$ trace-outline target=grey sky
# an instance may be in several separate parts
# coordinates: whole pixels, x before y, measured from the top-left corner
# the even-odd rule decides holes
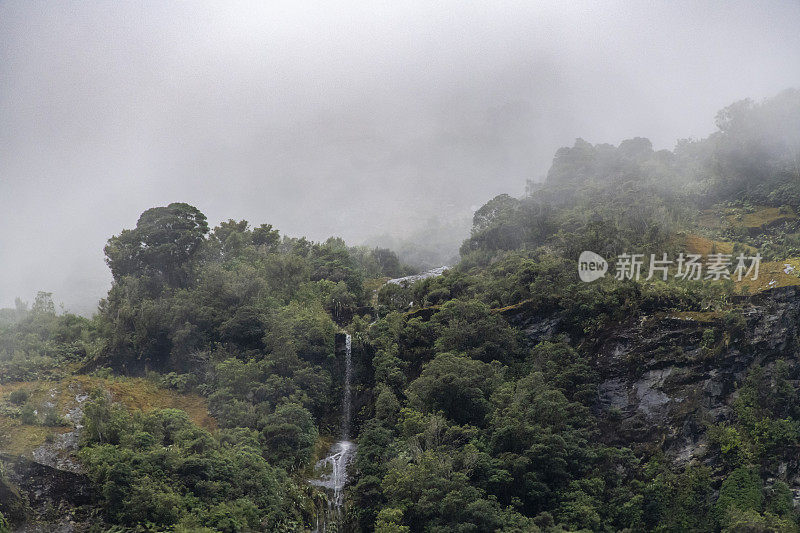
[[[443,218],[464,216],[499,192],[521,195],[526,180],[545,174],[554,150],[580,136],[591,142],[615,142],[635,136],[648,136],[658,148],[671,148],[678,137],[703,137],[712,131],[715,111],[743,97],[764,98],[800,82],[800,2],[495,2],[300,3],[296,2],[30,2],[0,1],[0,306],[12,305],[15,295],[31,300],[37,289],[49,290],[72,310],[88,312],[110,283],[101,250],[108,237],[133,224],[144,209],[178,200],[192,203],[206,213],[212,225],[229,218],[272,223],[284,233],[322,239],[335,233],[354,243],[383,232],[402,236],[436,213]]]

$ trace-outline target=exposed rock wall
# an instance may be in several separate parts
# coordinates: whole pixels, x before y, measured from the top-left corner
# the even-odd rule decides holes
[[[779,358],[796,367],[800,366],[798,343],[800,336],[800,290],[796,287],[782,287],[732,302],[744,320],[739,337],[716,340],[712,347],[703,344],[703,335],[708,330],[723,331],[723,315],[707,313],[660,313],[631,319],[606,330],[595,339],[577,339],[583,352],[590,355],[601,379],[595,409],[607,422],[602,429],[606,441],[634,447],[660,448],[679,465],[694,460],[709,460],[705,432],[708,426],[731,418],[735,389],[753,365],[769,365]],[[561,334],[558,314],[536,315],[521,305],[502,314],[524,332],[532,344]]]
[[[83,475],[51,467],[22,457],[0,454],[8,484],[0,483],[0,496],[3,500],[3,508],[5,513],[6,495],[16,498],[22,505],[23,512],[8,516],[20,531],[78,531],[82,529],[75,524],[83,518],[75,515],[81,506],[90,506],[95,500],[94,492],[89,480]]]

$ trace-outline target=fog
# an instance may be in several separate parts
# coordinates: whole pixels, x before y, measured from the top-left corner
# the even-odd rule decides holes
[[[286,234],[320,240],[335,234],[354,244],[401,238],[437,223],[465,225],[474,210],[499,192],[522,195],[527,179],[539,179],[547,172],[554,150],[581,137],[596,144],[645,135],[658,148],[672,148],[677,138],[705,136],[714,130],[714,112],[742,97],[761,99],[800,82],[800,4],[793,2],[532,3],[403,2],[320,5],[298,3],[30,2],[0,2],[0,307],[12,305],[16,296],[30,301],[37,290],[48,290],[71,311],[90,313],[111,282],[101,251],[108,237],[134,225],[140,213],[150,207],[183,200],[200,208],[213,225],[229,218],[271,223]]]

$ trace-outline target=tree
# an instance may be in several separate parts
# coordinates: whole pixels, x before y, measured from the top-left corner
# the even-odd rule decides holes
[[[408,533],[410,528],[401,524],[403,513],[401,509],[395,508],[383,508],[378,514],[375,526],[375,533]]]
[[[55,308],[51,293],[49,292],[39,291],[36,296],[31,311],[35,315],[55,315]]]
[[[500,194],[485,204],[474,213],[473,220],[473,232],[477,233],[485,230],[505,217],[511,216],[520,206],[520,201],[506,194]]]
[[[145,276],[158,278],[173,286],[182,286],[186,284],[187,278],[186,265],[204,241],[208,228],[205,215],[196,208],[186,203],[172,203],[165,207],[157,207],[146,210],[140,217],[134,230],[125,230],[117,236],[110,238],[104,250],[114,279],[118,281],[125,276]]]
[[[210,240],[218,247],[223,257],[236,254],[252,241],[252,237],[251,233],[248,229],[249,224],[246,220],[238,221],[230,220],[223,222],[213,230],[210,236]]]
[[[763,502],[763,484],[757,472],[753,468],[741,467],[733,471],[726,477],[721,486],[716,504],[716,515],[719,523],[725,526],[730,514],[734,509],[741,512],[752,511],[759,514],[762,510]]]
[[[379,266],[382,275],[391,277],[400,276],[404,273],[398,257],[393,251],[385,248],[376,248],[370,253]]]
[[[261,224],[259,227],[254,229],[252,239],[253,244],[257,246],[262,246],[268,250],[274,249],[280,241],[280,235],[278,230],[273,228],[271,224]]]
[[[488,398],[496,385],[496,372],[492,366],[457,354],[448,353],[439,355],[432,361],[426,364],[422,373],[408,388],[410,402],[419,404],[421,408],[428,412],[442,411],[449,419],[459,424],[470,424],[482,426],[490,408]]]
[[[288,470],[292,470],[294,466],[306,464],[311,458],[318,433],[314,420],[310,412],[300,405],[293,403],[285,403],[278,407],[275,412],[267,417],[265,426],[262,433],[266,446],[265,454],[272,461]]]
[[[431,321],[439,328],[439,337],[434,344],[438,352],[456,351],[486,362],[494,360],[509,362],[514,359],[518,351],[518,345],[515,333],[502,317],[491,313],[489,306],[477,301],[469,301],[453,300],[446,303]]]

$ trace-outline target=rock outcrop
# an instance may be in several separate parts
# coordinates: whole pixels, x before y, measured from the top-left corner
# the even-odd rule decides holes
[[[608,423],[602,426],[604,438],[610,443],[653,450],[660,448],[677,464],[686,464],[692,460],[710,462],[706,432],[708,426],[731,419],[736,387],[754,365],[769,366],[781,358],[794,367],[800,367],[798,340],[800,336],[800,288],[791,286],[768,290],[750,297],[740,297],[731,304],[739,321],[737,336],[729,335],[731,327],[723,313],[659,313],[630,319],[604,331],[596,338],[583,340],[582,352],[590,354],[600,378],[595,409]],[[504,316],[525,332],[531,344],[560,335],[558,314],[538,316],[520,306],[503,311]]]
[[[0,483],[0,501],[4,502],[2,508],[5,515],[7,507],[16,510],[7,516],[20,532],[49,531],[79,531],[83,529],[78,525],[85,517],[79,516],[81,509],[91,505],[95,500],[94,490],[88,478],[84,475],[55,468],[18,456],[0,454],[0,459],[3,463],[6,481]]]

